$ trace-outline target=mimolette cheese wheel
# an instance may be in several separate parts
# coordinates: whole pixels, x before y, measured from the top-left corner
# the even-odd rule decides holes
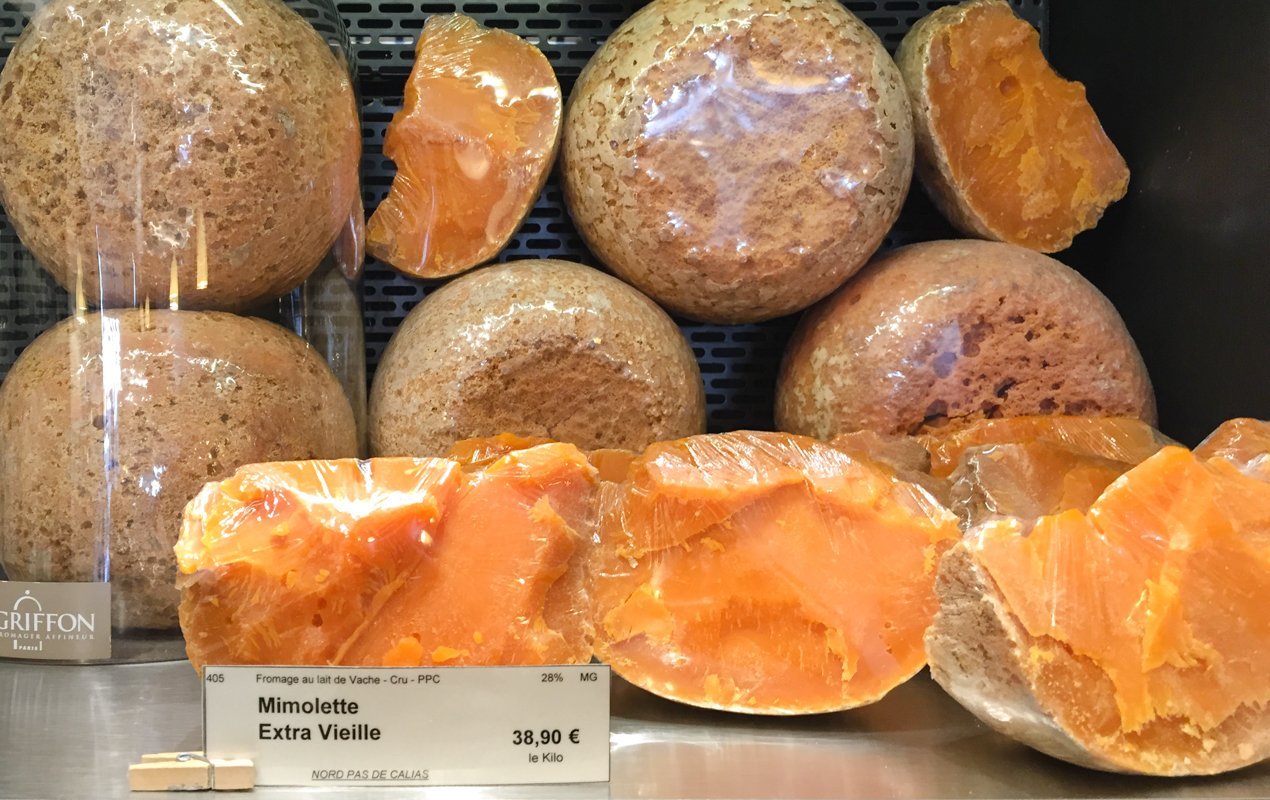
[[[959,536],[954,517],[918,488],[891,477],[888,471],[809,438],[773,433],[733,432],[655,444],[630,465],[624,482],[607,488],[592,582],[597,655],[625,679],[662,697],[696,706],[756,714],[800,714],[839,710],[873,702],[917,672],[924,663],[921,639],[934,611],[933,576],[939,556]]]
[[[385,134],[384,153],[398,166],[391,190],[367,224],[367,251],[399,270],[418,277],[437,278],[457,274],[494,258],[522,223],[546,181],[558,146],[562,114],[562,94],[550,62],[536,47],[508,31],[486,28],[464,15],[431,15],[417,40],[414,65],[406,85],[404,106],[394,117]]]
[[[803,317],[787,349],[777,383],[775,417],[779,429],[823,439],[857,430],[915,434],[957,428],[979,420],[1030,415],[1129,416],[1153,423],[1157,409],[1146,367],[1120,316],[1107,298],[1076,272],[1047,256],[1013,245],[973,240],[927,242],[900,248],[875,261],[837,292]]]
[[[177,553],[182,577],[181,624],[191,662],[200,670],[203,664],[278,664],[400,666],[587,663],[593,651],[582,564],[594,528],[596,475],[580,451],[569,444],[546,444],[508,454],[472,473],[453,460],[406,458],[265,464],[244,468],[227,481],[208,485],[187,509]]]
[[[358,453],[357,421],[347,396],[323,359],[300,337],[273,323],[223,312],[115,310],[72,317],[43,333],[21,354],[0,390],[0,557],[10,579],[26,581],[90,581],[110,577],[113,626],[117,629],[174,629],[177,624],[176,564],[172,554],[184,507],[207,481],[225,478],[242,464],[283,459],[355,457]]]
[[[1085,514],[1075,509],[1036,520],[993,520],[973,529],[942,561],[938,578],[939,610],[925,639],[933,678],[988,726],[1057,758],[1102,770],[1157,775],[1216,774],[1258,762],[1270,756],[1270,630],[1265,603],[1270,594],[1270,484],[1244,475],[1222,460],[1205,461],[1182,448],[1166,447],[1116,480]]]
[[[912,117],[900,72],[875,34],[836,0],[657,0],[641,8],[606,39],[577,80],[567,107],[562,152],[563,187],[569,211],[591,250],[615,272],[676,314],[716,323],[754,322],[793,313],[829,294],[867,261],[895,222],[908,191],[913,163]]]
[[[1207,459],[1221,459],[1229,462],[1250,476],[1270,482],[1270,422],[1247,418],[1239,418],[1225,421],[1195,449],[1195,455]]]
[[[415,307],[395,333],[377,369],[370,399],[370,436],[374,456],[422,456],[443,454],[459,440],[505,433],[571,442],[581,448],[641,449],[652,442],[705,432],[705,390],[691,347],[673,321],[649,299],[618,279],[581,264],[552,260],[524,260],[485,268],[452,280]]]
[[[931,473],[942,478],[951,475],[962,462],[968,451],[993,445],[1045,442],[1053,444],[1073,452],[1134,465],[1144,460],[1173,441],[1140,419],[1120,417],[1037,416],[1022,416],[999,419],[979,420],[953,431],[931,433],[916,438],[924,442],[931,454]]]
[[[277,0],[53,0],[39,5],[0,73],[0,199],[23,243],[62,286],[94,306],[168,306],[174,297],[183,308],[238,310],[284,295],[310,276],[360,207],[358,173],[362,142],[354,92],[347,66],[306,19]],[[360,262],[355,253],[342,259],[350,270]]]
[[[1126,163],[1104,131],[1079,82],[1066,81],[1053,71],[1041,51],[1038,32],[1016,15],[1004,0],[976,0],[940,9],[919,21],[903,39],[896,57],[910,93],[918,153],[917,173],[928,193],[951,223],[964,233],[1049,253],[1067,248],[1076,234],[1095,226],[1107,207],[1126,194],[1130,174]]]

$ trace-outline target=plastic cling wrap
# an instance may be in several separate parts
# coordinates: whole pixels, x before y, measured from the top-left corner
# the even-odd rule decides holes
[[[1249,475],[1270,482],[1270,422],[1245,418],[1239,418],[1224,422],[1195,449],[1196,455],[1208,459],[1221,459],[1227,461]]]
[[[1060,262],[1024,248],[995,242],[953,240],[926,242],[899,248],[874,261],[837,292],[802,318],[785,354],[777,384],[775,418],[779,429],[822,438],[863,429],[889,433],[941,433],[981,420],[1033,415],[1125,416],[1155,422],[1155,400],[1144,362],[1115,308],[1092,284]]]
[[[283,664],[395,666],[586,663],[593,652],[582,568],[594,528],[596,475],[581,452],[569,444],[546,444],[510,453],[471,473],[452,460],[407,458],[277,463],[242,468],[229,480],[208,486],[188,507],[177,552],[182,578],[181,622],[192,664]]]
[[[0,556],[10,580],[64,582],[111,581],[113,623],[117,629],[174,629],[177,622],[176,566],[172,553],[184,506],[208,479],[229,475],[238,464],[283,458],[356,456],[358,449],[353,411],[338,382],[320,358],[300,338],[271,323],[222,312],[114,310],[68,319],[43,334],[24,351],[0,389]]]
[[[609,267],[675,313],[712,322],[750,322],[791,314],[827,295],[866,261],[895,222],[909,186],[913,155],[910,109],[899,72],[875,34],[835,0],[656,0],[638,11],[607,39],[588,64],[571,94],[565,125],[562,166],[567,206],[589,246]]]
[[[1022,417],[980,421],[944,436],[932,434],[922,437],[932,453],[932,472],[949,477],[948,505],[967,527],[994,517],[1035,518],[1071,509],[1086,511],[1114,479],[1171,442],[1145,423],[1134,419],[1097,417]]]
[[[931,454],[931,472],[937,476],[948,476],[955,470],[969,450],[990,445],[1046,442],[1071,451],[1129,464],[1138,464],[1163,447],[1175,443],[1141,420],[1130,418],[1058,416],[1026,416],[1003,419],[982,420],[951,432],[927,435],[923,438]]]
[[[997,518],[975,528],[942,559],[938,581],[939,611],[926,639],[933,677],[987,724],[1053,756],[1100,769],[1162,775],[1213,774],[1255,763],[1270,756],[1270,622],[1265,605],[1270,593],[1270,483],[1250,477],[1223,458],[1206,459],[1177,446],[1165,447],[1121,476],[1084,512],[1075,509],[1037,519]]]
[[[380,363],[371,392],[371,445],[374,456],[441,455],[461,439],[512,433],[522,437],[542,437],[571,442],[582,448],[643,448],[656,441],[705,431],[705,395],[699,369],[684,334],[660,308],[627,284],[588,266],[555,260],[523,260],[477,270],[447,283],[411,311],[394,335]]]
[[[333,0],[39,0],[18,4],[0,26],[24,25],[11,50],[0,57],[0,523],[0,595],[28,595],[48,611],[92,619],[92,634],[80,637],[0,635],[0,658],[137,661],[179,656],[175,544],[183,508],[206,481],[227,478],[241,465],[254,462],[359,456],[365,431],[366,379],[360,296],[351,282],[361,268],[364,222],[358,177],[362,135],[342,24]]]
[[[933,575],[939,556],[959,535],[954,518],[924,491],[834,447],[802,437],[766,433],[736,432],[655,444],[632,463],[622,484],[606,484],[599,546],[592,575],[597,654],[627,680],[664,697],[695,705],[749,713],[802,714],[847,708],[875,701],[920,669],[925,661],[920,640],[934,610]]]
[[[88,305],[143,305],[238,310],[288,293],[315,270],[359,208],[360,130],[348,66],[306,19],[275,0],[93,0],[49,0],[35,12],[0,73],[0,200],[23,243],[62,286]]]
[[[561,123],[563,97],[551,64],[535,46],[506,31],[485,28],[462,14],[430,16],[417,41],[414,65],[406,87],[405,105],[388,127],[383,150],[398,168],[390,193],[372,217],[368,229],[368,251],[398,269],[421,278],[454,275],[494,258],[525,218],[546,181],[556,153]]]

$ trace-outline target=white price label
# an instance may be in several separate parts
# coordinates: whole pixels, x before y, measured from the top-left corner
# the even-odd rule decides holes
[[[204,746],[210,758],[251,758],[255,763],[257,785],[477,785],[594,782],[609,780],[610,668],[602,665],[538,667],[384,668],[211,666],[204,668]]]

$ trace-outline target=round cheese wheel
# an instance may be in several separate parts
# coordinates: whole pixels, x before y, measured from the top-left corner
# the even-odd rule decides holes
[[[1031,415],[1125,416],[1155,423],[1156,407],[1149,377],[1139,352],[1112,304],[1082,276],[1052,258],[1014,245],[970,240],[929,242],[898,249],[870,265],[842,289],[803,318],[791,341],[778,379],[775,421],[780,429],[824,438],[855,430],[914,433],[953,428],[979,419]]]
[[[0,74],[0,199],[22,241],[58,282],[93,305],[167,305],[174,296],[182,307],[236,310],[284,294],[306,279],[334,243],[357,201],[360,131],[348,69],[307,21],[281,3],[270,0],[95,0],[50,0],[32,17]]]
[[[827,295],[866,262],[895,222],[909,185],[914,160],[910,108],[900,74],[875,34],[835,0],[654,0],[623,24],[589,62],[574,88],[566,114],[563,150],[564,193],[572,216],[590,247],[611,269],[675,313],[713,323],[753,322],[792,313]]]
[[[621,281],[588,267],[559,260],[518,261],[486,268],[457,279],[429,296],[406,317],[381,359],[371,393],[371,447],[375,455],[443,455],[457,440],[508,433],[567,441],[585,449],[606,448],[641,449],[653,442],[705,431],[704,387],[691,349],[675,324],[651,301]]]
[[[240,465],[269,461],[357,456],[357,428],[349,402],[330,369],[302,339],[271,323],[221,312],[125,310],[71,318],[48,330],[23,352],[0,389],[0,557],[11,580],[88,581],[110,577],[113,626],[118,629],[172,629],[177,623],[176,561],[173,553],[184,507],[205,482],[226,478]]]

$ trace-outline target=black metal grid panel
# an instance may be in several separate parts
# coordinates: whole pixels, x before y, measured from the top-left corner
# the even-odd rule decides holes
[[[387,193],[395,168],[382,154],[383,133],[393,113],[399,107],[405,79],[412,65],[415,37],[430,14],[462,12],[489,26],[510,30],[539,46],[554,66],[566,96],[587,60],[604,39],[643,2],[622,0],[433,2],[416,0],[359,0],[336,3],[353,54],[363,106],[363,193],[370,214]],[[710,429],[770,428],[775,372],[796,319],[792,317],[755,325],[724,326],[681,322],[698,359],[706,386]],[[21,349],[65,307],[27,256],[14,258],[19,248],[11,228],[0,216],[0,379]],[[556,257],[602,267],[585,246],[564,209],[557,176],[553,175],[530,215],[498,260]],[[367,265],[363,288],[368,374],[372,374],[385,345],[407,313],[435,286],[400,275],[373,259]],[[843,0],[846,6],[875,30],[892,52],[915,21],[952,0]],[[914,190],[883,248],[954,234],[920,192]],[[0,65],[6,57],[35,4],[33,0],[0,0]],[[1039,29],[1046,44],[1048,0],[1010,0],[1019,14]],[[329,36],[339,38],[328,25],[330,16],[319,0],[287,0]],[[42,306],[31,306],[33,296],[41,298]]]

